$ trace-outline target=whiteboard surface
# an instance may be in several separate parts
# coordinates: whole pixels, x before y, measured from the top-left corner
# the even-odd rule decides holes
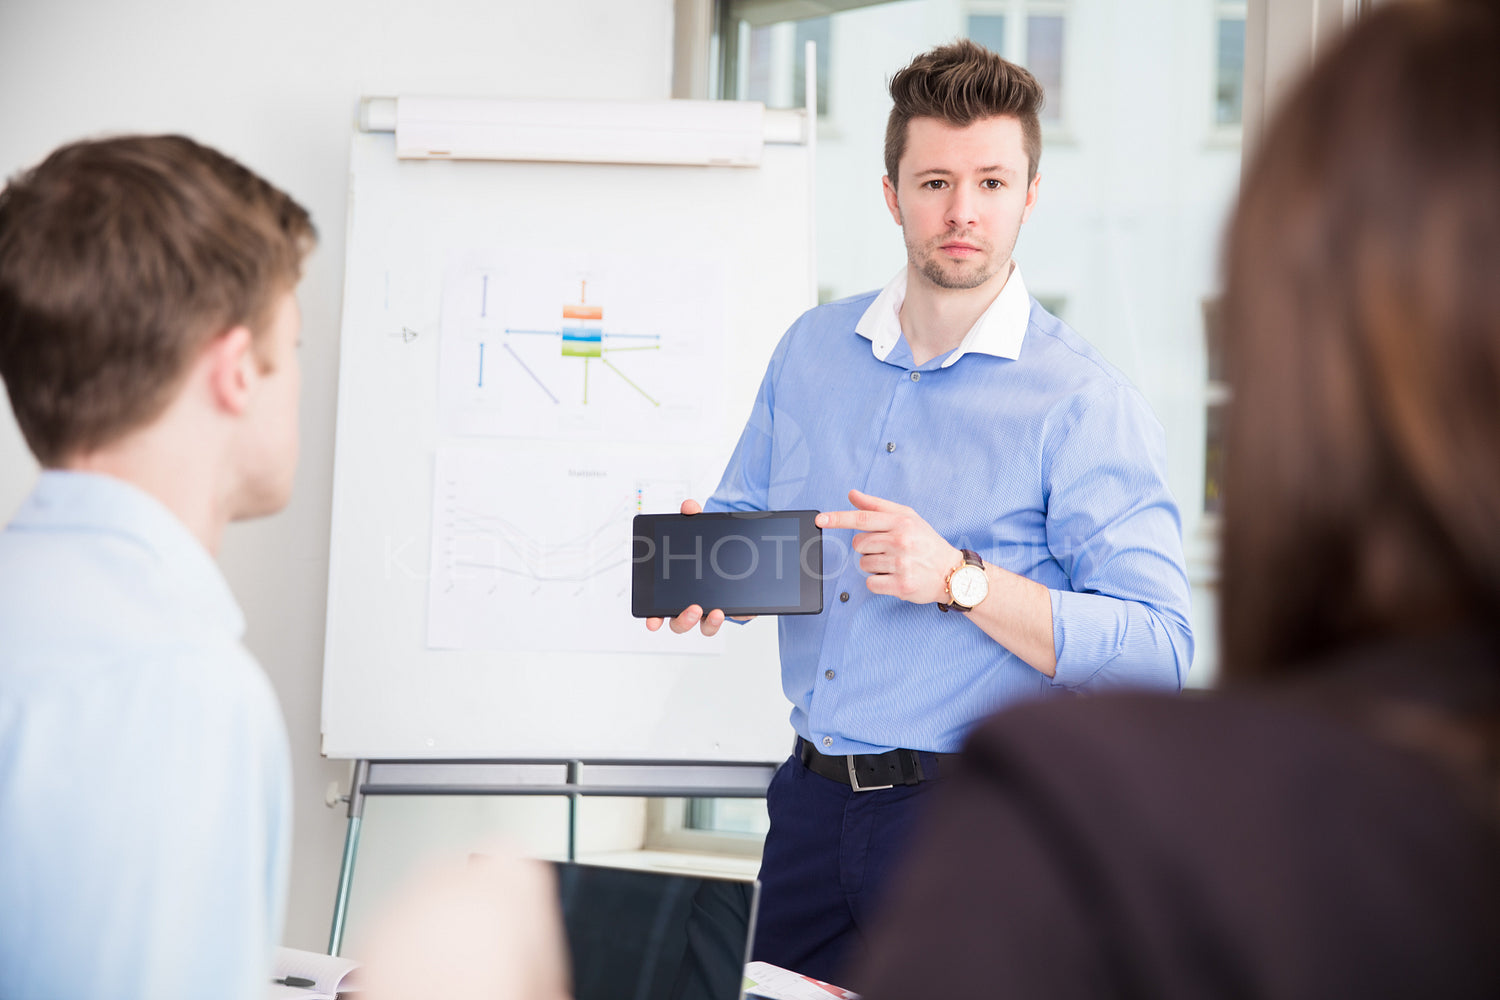
[[[323,752],[334,758],[563,758],[692,761],[778,760],[790,747],[789,707],[781,692],[774,619],[727,626],[713,639],[672,635],[665,628],[633,651],[589,652],[571,648],[607,626],[550,598],[544,615],[502,605],[494,611],[530,649],[434,649],[428,643],[429,593],[436,564],[432,547],[437,459],[477,451],[493,468],[538,469],[543,459],[606,447],[618,456],[671,454],[698,500],[712,491],[747,415],[769,356],[782,332],[812,301],[810,148],[769,144],[759,169],[397,160],[392,134],[358,134],[352,149],[322,712]],[[499,248],[570,262],[589,255],[603,266],[626,258],[706,261],[723,271],[724,342],[705,357],[703,378],[723,388],[722,415],[685,440],[642,440],[640,426],[622,423],[621,437],[600,443],[453,433],[438,411],[444,286],[457,258]],[[518,478],[516,492],[538,488]]]

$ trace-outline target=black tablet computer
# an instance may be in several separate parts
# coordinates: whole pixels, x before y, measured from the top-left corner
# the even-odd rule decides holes
[[[756,615],[813,614],[822,612],[822,531],[815,525],[816,510],[638,515],[634,518],[632,612],[635,617],[673,617],[695,603],[707,612],[717,608],[733,616]]]

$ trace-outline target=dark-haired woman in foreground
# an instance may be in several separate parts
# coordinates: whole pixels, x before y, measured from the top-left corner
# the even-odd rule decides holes
[[[1224,318],[1232,384],[1222,570],[1223,693],[1209,697],[1116,696],[1028,706],[994,716],[971,737],[962,766],[942,791],[872,945],[873,960],[852,983],[871,999],[920,997],[1500,997],[1500,355],[1500,3],[1389,3],[1362,20],[1286,101],[1245,179],[1227,242]]]

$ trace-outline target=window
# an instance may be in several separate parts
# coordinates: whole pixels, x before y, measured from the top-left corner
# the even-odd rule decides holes
[[[806,43],[811,40],[815,45],[817,100],[816,112],[820,116],[828,115],[828,85],[831,50],[831,31],[829,18],[823,17],[796,22],[794,36],[793,107],[804,107],[806,103]]]
[[[1216,23],[1214,99],[1214,125],[1219,128],[1237,128],[1242,124],[1243,116],[1246,5],[1232,0],[1217,0]]]
[[[760,856],[769,822],[765,798],[710,798],[706,799],[654,799],[648,804],[647,823],[644,844],[646,850],[696,853],[754,859]]]
[[[1221,513],[1225,449],[1224,451],[1225,412],[1229,397],[1229,388],[1226,381],[1221,316],[1221,304],[1217,298],[1203,302],[1203,319],[1207,365],[1207,383],[1205,391],[1205,440],[1203,512],[1206,517],[1214,518]]]
[[[739,99],[759,101],[772,108],[801,108],[806,104],[806,42],[813,41],[816,48],[817,112],[821,117],[828,114],[828,85],[831,57],[831,23],[828,16],[759,26],[740,21],[739,42],[738,77],[734,91]]]
[[[1032,295],[1045,310],[1054,316],[1066,322],[1067,296],[1058,294],[1051,294],[1031,288]]]
[[[1167,430],[1169,482],[1179,503],[1194,595],[1194,625],[1204,636],[1193,672],[1196,682],[1213,677],[1215,655],[1211,638],[1220,501],[1223,416],[1230,392],[1216,360],[1204,362],[1211,301],[1218,295],[1217,261],[1225,215],[1237,192],[1241,154],[1241,120],[1254,115],[1256,96],[1243,86],[1248,0],[1204,0],[1156,5],[1148,18],[1125,0],[1094,4],[1064,0],[908,0],[849,9],[849,0],[821,0],[830,48],[841,46],[820,69],[832,98],[817,137],[816,234],[819,299],[837,299],[879,288],[905,263],[905,247],[880,195],[884,133],[890,102],[885,83],[915,55],[961,33],[1032,70],[1046,89],[1042,199],[1015,247],[1030,290],[1137,385]],[[792,103],[798,23],[789,21],[767,26],[783,32],[777,69],[766,54],[761,87],[784,79],[784,105]],[[754,8],[762,21],[813,7],[768,2]],[[726,40],[744,38],[747,32],[731,19]],[[1143,95],[1150,95],[1155,113],[1141,114]]]
[[[746,798],[691,799],[687,826],[691,829],[709,832],[738,835],[762,839],[769,828],[769,819],[764,799]]]
[[[1206,420],[1204,515],[1218,516],[1222,511],[1222,492],[1225,455],[1224,444],[1226,400],[1215,399],[1211,396],[1207,407]]]
[[[1003,13],[973,13],[968,18],[968,38],[996,53],[1003,54],[1007,51],[1005,34],[1006,18]]]
[[[1012,61],[1027,67],[1043,87],[1046,97],[1040,118],[1045,123],[1058,123],[1062,120],[1064,104],[1064,59],[1066,28],[1066,5],[1064,0],[977,0],[969,4],[966,29],[969,38]]]
[[[1063,104],[1063,57],[1064,17],[1060,14],[1030,15],[1026,18],[1027,38],[1024,62],[1044,88],[1046,99],[1041,116],[1044,121],[1057,121],[1061,119]]]

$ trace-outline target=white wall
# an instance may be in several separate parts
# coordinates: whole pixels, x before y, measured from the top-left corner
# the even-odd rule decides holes
[[[268,670],[283,703],[294,761],[296,826],[286,943],[315,950],[326,945],[344,830],[344,813],[324,805],[324,789],[334,779],[347,789],[347,768],[319,756],[319,712],[349,136],[359,96],[409,94],[645,99],[666,98],[670,91],[672,0],[423,0],[265,0],[253,5],[209,0],[0,0],[0,171],[8,177],[67,140],[114,131],[183,131],[240,159],[308,205],[323,237],[302,284],[304,382],[301,467],[296,495],[284,514],[230,530],[220,560],[249,620],[247,644]],[[6,520],[32,485],[35,469],[6,407],[0,418],[0,520]]]

